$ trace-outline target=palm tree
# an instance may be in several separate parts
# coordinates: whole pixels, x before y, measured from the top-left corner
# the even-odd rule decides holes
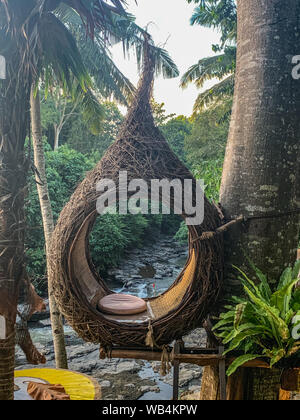
[[[39,91],[35,92],[34,85],[32,85],[30,98],[31,114],[32,139],[34,155],[34,163],[36,171],[36,181],[40,205],[42,217],[45,241],[47,268],[49,263],[49,249],[51,237],[54,229],[54,221],[51,204],[49,196],[45,165],[44,147],[42,135],[40,105]],[[67,369],[68,367],[64,336],[64,331],[62,318],[53,295],[51,284],[48,279],[49,300],[49,304],[51,321],[52,333],[55,355],[56,367]]]
[[[194,113],[201,112],[204,107],[214,102],[233,95],[234,85],[234,79],[236,60],[236,43],[237,29],[236,22],[237,20],[235,0],[201,0],[201,4],[195,8],[191,21],[191,25],[197,24],[202,26],[216,29],[221,31],[221,44],[213,46],[213,51],[221,53],[214,56],[201,59],[194,65],[190,67],[182,77],[181,82],[181,87],[186,88],[190,83],[194,83],[198,88],[202,88],[206,81],[216,78],[221,82],[200,94],[196,100],[194,107]],[[189,3],[193,1],[198,4],[200,0],[188,0]]]
[[[140,57],[143,45],[143,32],[133,23],[133,19],[124,11],[123,0],[111,0],[110,5],[104,0],[0,0],[0,54],[6,58],[7,68],[7,79],[0,82],[0,300],[0,316],[4,319],[5,327],[0,340],[0,399],[13,399],[13,390],[15,325],[19,284],[24,276],[24,198],[26,194],[26,174],[31,165],[25,151],[25,139],[29,132],[30,93],[32,92],[32,83],[36,86],[40,77],[44,77],[46,89],[54,79],[65,91],[74,92],[74,79],[76,83],[76,95],[83,95],[83,107],[87,114],[100,107],[92,92],[93,83],[88,71],[84,64],[75,40],[65,24],[59,18],[56,12],[58,6],[63,3],[69,12],[75,12],[79,15],[88,37],[95,40],[97,32],[108,41],[122,41],[125,49],[130,46],[136,46],[138,59]],[[166,52],[152,46],[157,58],[157,70],[168,76],[178,75],[176,67]]]

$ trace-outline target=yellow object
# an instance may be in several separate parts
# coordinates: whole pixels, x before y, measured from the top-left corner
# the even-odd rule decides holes
[[[33,368],[35,369],[19,370],[15,370],[15,377],[20,377],[37,378],[47,382],[51,384],[61,384],[64,388],[67,394],[69,394],[71,400],[96,400],[100,399],[100,386],[95,380],[91,378],[86,375],[69,370],[44,368]]]
[[[189,287],[189,286],[193,284],[193,279],[195,275],[195,271],[197,266],[196,261],[195,251],[193,250],[190,260],[188,264],[183,273],[181,280],[166,292],[161,295],[150,301],[150,306],[155,319],[165,316],[172,310],[176,309],[181,303]]]

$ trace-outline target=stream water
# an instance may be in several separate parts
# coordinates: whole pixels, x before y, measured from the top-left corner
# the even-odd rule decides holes
[[[183,268],[186,262],[188,254],[187,246],[176,244],[170,236],[162,235],[154,244],[150,242],[145,244],[142,248],[130,251],[122,263],[117,267],[110,270],[105,280],[109,287],[114,291],[118,293],[128,293],[143,298],[157,296],[170,287]]]

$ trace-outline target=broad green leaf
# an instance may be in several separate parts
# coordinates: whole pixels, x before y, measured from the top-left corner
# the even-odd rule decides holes
[[[225,339],[227,339],[225,338],[229,336],[229,332],[227,331],[223,331],[225,332],[222,332],[218,333],[220,332],[215,332],[215,335],[219,338]]]
[[[256,336],[259,335],[266,334],[265,328],[260,326],[252,326],[250,329],[248,325],[244,329],[244,331],[240,331],[231,341],[229,348],[226,350],[224,354],[226,354],[235,349],[239,347],[244,340],[250,337]],[[269,335],[268,331],[267,334]],[[226,344],[225,341],[224,344]]]
[[[234,327],[236,330],[239,326],[242,320],[246,306],[248,305],[243,303],[236,306],[236,308],[234,322]]]
[[[233,296],[231,300],[233,300],[231,301],[238,304],[243,303],[247,303],[245,299],[240,297]]]
[[[286,314],[285,319],[284,319],[286,324],[289,325],[291,322],[295,314],[295,311],[292,309],[290,309]]]
[[[227,336],[223,341],[223,344],[227,344],[237,336],[238,332],[237,330],[232,330],[232,332],[228,335]]]
[[[235,311],[236,305],[226,305],[225,304],[224,309],[227,309],[229,311]]]
[[[287,353],[287,357],[289,357],[297,353],[300,349],[300,341],[296,341],[298,342],[294,342],[294,343],[290,349],[289,349]]]
[[[286,353],[284,349],[273,349],[273,351],[271,353],[272,355],[270,363],[270,367],[272,367],[277,363],[283,358],[285,357]]]
[[[300,310],[300,288],[297,288],[294,292],[292,297],[291,306],[294,311],[296,311]]]
[[[246,330],[254,330],[263,332],[263,333],[272,337],[272,330],[264,325],[262,325],[255,323],[245,323],[239,326],[241,327],[238,328],[238,332],[242,332]]]
[[[227,375],[230,376],[240,367],[244,365],[246,363],[252,360],[254,360],[261,357],[261,355],[253,354],[248,354],[240,356],[234,360],[227,370]]]
[[[221,319],[218,323],[213,326],[212,331],[214,331],[218,329],[223,326],[231,324],[233,324],[233,321],[234,320],[226,318],[228,319]]]
[[[293,280],[292,273],[293,275],[293,271],[291,267],[287,267],[283,272],[280,278],[279,283],[277,289],[278,291],[284,287]]]
[[[292,271],[292,278],[298,278],[300,271],[300,260],[298,260],[295,264]]]
[[[260,293],[257,287],[253,281],[239,268],[238,267],[233,265],[233,267],[239,271],[242,275],[241,281],[242,279],[243,283],[245,281],[247,281],[249,285],[251,285],[254,290],[258,296],[259,294],[260,296]]]
[[[295,279],[294,280],[286,281],[285,285],[279,290],[272,295],[270,301],[272,306],[276,307],[280,312],[283,318],[285,318],[290,309],[290,303],[292,296],[292,292],[293,288],[297,282],[299,280]]]
[[[244,349],[245,353],[251,353],[255,343],[254,344],[251,340],[247,340],[249,341],[244,344]]]
[[[253,302],[257,304],[259,306],[266,311],[266,315],[269,319],[271,321],[271,325],[273,325],[275,330],[274,329],[275,336],[276,334],[276,330],[278,331],[279,335],[279,337],[286,341],[290,338],[290,334],[289,330],[283,319],[280,318],[278,309],[275,308],[267,304],[262,300],[256,297],[251,291],[251,290],[244,286],[245,290]]]
[[[234,319],[235,315],[235,311],[228,311],[230,312],[222,313],[220,316],[221,319],[227,319],[231,318]]]
[[[247,259],[250,265],[254,271],[261,283],[259,286],[259,291],[260,289],[261,294],[266,301],[269,301],[272,294],[272,292],[269,284],[267,278],[258,267],[256,267],[254,263],[248,258]]]

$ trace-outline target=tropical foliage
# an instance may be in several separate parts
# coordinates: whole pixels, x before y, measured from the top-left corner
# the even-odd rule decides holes
[[[181,160],[186,163],[186,158],[185,143],[187,138],[191,133],[193,125],[191,121],[187,117],[183,116],[180,116],[173,118],[163,125],[160,126],[161,131],[172,149]]]
[[[227,141],[229,126],[229,122],[227,118],[223,118],[226,113],[231,110],[232,100],[222,101],[218,106],[211,107],[194,117],[191,127],[191,131],[185,138],[185,143],[184,147],[187,160],[193,168],[202,165],[202,161],[213,160],[223,160]]]
[[[258,285],[243,272],[237,268],[240,273],[240,278],[246,295],[245,299],[234,297],[231,304],[226,306],[227,312],[220,314],[220,320],[214,327],[217,336],[222,339],[224,344],[228,346],[225,354],[238,350],[243,351],[242,355],[235,359],[226,372],[230,375],[239,367],[248,361],[261,357],[268,359],[271,368],[283,359],[290,358],[300,353],[300,339],[295,334],[295,330],[300,328],[300,289],[296,285],[299,280],[300,261],[298,261],[293,268],[289,267],[284,270],[281,276],[276,290],[272,291],[267,278],[261,271],[250,262],[258,280]]]
[[[196,179],[203,179],[205,186],[205,193],[207,198],[216,202],[218,202],[220,189],[222,172],[223,166],[223,159],[213,159],[211,160],[203,160],[200,165],[196,167],[193,171],[193,173]]]
[[[124,118],[120,112],[117,106],[114,102],[102,102],[102,106],[104,114],[101,123],[101,128],[99,132],[95,134],[90,131],[82,114],[80,104],[74,111],[73,103],[67,102],[65,107],[63,103],[58,105],[52,97],[48,97],[47,100],[43,100],[41,106],[41,110],[43,129],[43,135],[46,136],[49,143],[52,147],[54,146],[55,132],[55,128],[57,123],[61,117],[62,113],[58,113],[61,108],[65,109],[65,119],[60,134],[59,145],[67,144],[75,150],[89,156],[95,156],[95,162],[101,158],[104,152],[116,137],[121,124]]]
[[[176,114],[167,114],[165,108],[165,103],[157,103],[152,97],[151,102],[151,104],[152,112],[155,124],[155,125],[160,126],[162,126],[167,123],[170,119],[176,116]]]
[[[218,54],[211,57],[200,59],[198,63],[190,67],[182,77],[181,84],[183,88],[187,87],[190,83],[194,83],[198,88],[202,88],[205,82],[215,78],[221,81],[209,89],[199,94],[194,106],[194,112],[197,113],[201,111],[208,105],[212,103],[232,96],[234,87],[234,77],[236,62],[236,46],[237,26],[236,5],[234,0],[188,0],[189,3],[193,2],[199,4],[195,9],[191,19],[191,25],[198,25],[219,30],[221,34],[220,44],[212,46],[213,52]]]

